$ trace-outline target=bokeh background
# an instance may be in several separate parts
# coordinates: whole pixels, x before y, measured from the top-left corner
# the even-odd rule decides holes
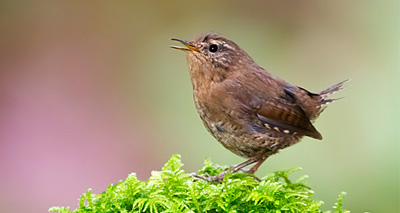
[[[91,187],[96,194],[104,191],[109,184],[125,179],[130,172],[136,172],[140,179],[147,180],[152,170],[159,170],[172,154],[181,154],[186,172],[193,172],[201,168],[206,157],[221,165],[233,165],[244,161],[222,147],[203,127],[193,104],[192,90],[184,54],[169,48],[171,38],[191,39],[201,33],[211,31],[220,33],[235,41],[253,57],[260,65],[281,78],[316,92],[345,79],[351,78],[351,86],[336,96],[346,97],[329,106],[315,124],[324,137],[322,142],[307,138],[297,145],[282,151],[263,164],[257,174],[261,177],[273,171],[301,166],[304,170],[295,174],[293,178],[307,174],[316,199],[325,201],[324,210],[330,209],[341,191],[347,191],[344,206],[354,212],[399,212],[399,85],[400,81],[399,50],[399,1],[351,0],[323,1],[319,0],[247,1],[102,1],[0,1],[0,204],[2,212],[46,212],[50,206],[69,206],[75,210],[80,195]]]

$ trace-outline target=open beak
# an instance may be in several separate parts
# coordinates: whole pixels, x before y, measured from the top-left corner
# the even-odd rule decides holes
[[[181,43],[186,46],[186,48],[184,47],[174,46],[170,45],[170,47],[176,49],[186,51],[195,51],[199,52],[198,48],[196,47],[192,44],[190,42],[178,39],[172,38],[171,40],[180,42]]]

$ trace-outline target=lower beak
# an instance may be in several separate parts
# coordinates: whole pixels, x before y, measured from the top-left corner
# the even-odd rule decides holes
[[[186,51],[195,51],[199,52],[198,48],[196,47],[192,44],[190,42],[178,39],[176,39],[172,38],[171,40],[180,42],[181,43],[187,47],[188,48],[183,47],[175,46],[170,45],[170,47],[176,49]]]

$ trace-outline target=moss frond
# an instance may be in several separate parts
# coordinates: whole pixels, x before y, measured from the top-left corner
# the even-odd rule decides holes
[[[228,173],[221,183],[213,183],[195,179],[189,174],[185,173],[182,169],[183,164],[179,155],[174,155],[164,166],[161,171],[153,171],[147,182],[138,180],[135,173],[130,174],[126,179],[115,185],[110,184],[102,194],[92,194],[90,189],[81,196],[78,209],[71,211],[69,207],[53,207],[48,210],[54,212],[66,213],[73,212],[77,213],[90,212],[147,212],[151,213],[188,212],[274,212],[321,212],[320,208],[323,202],[313,199],[313,191],[304,182],[305,177],[293,182],[288,176],[299,168],[279,171],[265,177],[259,182],[246,173]],[[227,167],[215,166],[208,158],[199,174],[215,175],[227,169]],[[342,201],[345,194],[341,193],[334,208],[334,212],[348,212],[342,209]]]

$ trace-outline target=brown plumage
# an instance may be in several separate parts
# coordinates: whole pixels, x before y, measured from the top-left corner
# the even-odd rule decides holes
[[[213,33],[207,33],[196,38],[190,42],[177,39],[171,39],[180,42],[186,47],[170,46],[173,48],[185,51],[193,87],[193,94],[196,108],[207,130],[226,148],[236,154],[249,160],[234,167],[229,171],[235,172],[250,164],[256,163],[248,172],[253,174],[264,161],[271,155],[277,153],[279,149],[283,149],[296,143],[305,135],[317,139],[322,139],[321,135],[312,124],[325,107],[324,105],[333,101],[333,99],[328,99],[328,95],[341,89],[344,82],[339,83],[318,94],[312,93],[300,87],[292,85],[272,75],[256,64],[250,56],[232,41]],[[212,177],[199,176],[207,180],[221,180],[225,173]]]

